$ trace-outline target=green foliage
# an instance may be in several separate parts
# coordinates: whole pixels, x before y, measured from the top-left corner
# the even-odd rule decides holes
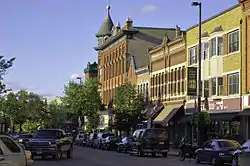
[[[128,82],[126,82],[126,83],[117,88],[115,96],[114,104],[115,106],[115,114],[116,122],[119,123],[123,123],[123,125],[131,125],[134,121],[138,121],[140,116],[141,116],[141,110],[145,109],[144,108],[144,99],[142,95],[138,95],[137,93],[136,86]]]
[[[13,60],[14,62],[15,58],[11,58],[10,60],[3,59],[5,58],[2,56],[0,56],[0,94],[6,93],[8,90],[7,91],[5,84],[1,81],[3,81],[3,77],[6,73],[7,69],[11,67],[13,64]]]
[[[98,126],[99,122],[99,111],[101,104],[101,100],[100,95],[98,91],[100,84],[96,79],[92,79],[90,78],[85,81],[78,84],[74,82],[69,82],[67,86],[65,86],[64,91],[65,95],[62,99],[63,103],[67,105],[69,105],[70,112],[72,113],[71,117],[75,120],[80,116],[80,117],[87,116],[89,124],[88,125],[94,129]]]
[[[210,117],[209,113],[205,112],[197,112],[193,114],[192,117],[192,123],[200,125],[205,125],[210,123]]]
[[[12,119],[15,124],[19,124],[20,130],[21,132],[22,130],[22,126],[25,122],[29,121],[31,122],[42,123],[42,122],[48,115],[47,116],[46,104],[39,96],[31,92],[28,92],[24,90],[20,90],[19,92],[15,93],[12,92],[8,93],[6,97],[1,99],[1,101],[2,105],[0,109],[5,115],[11,119]]]
[[[66,122],[66,115],[67,109],[60,103],[59,103],[55,100],[51,102],[48,105],[48,110],[49,114],[47,118],[45,119],[44,124],[46,127],[51,128],[63,128]]]

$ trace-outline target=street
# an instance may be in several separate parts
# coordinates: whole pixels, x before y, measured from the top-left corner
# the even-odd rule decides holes
[[[73,158],[69,160],[65,159],[63,159],[60,161],[56,161],[52,159],[49,158],[45,160],[38,159],[34,161],[34,166],[88,166],[150,166],[154,165],[161,166],[191,166],[195,165],[199,166],[200,165],[196,164],[194,160],[187,160],[183,162],[179,161],[180,160],[176,157],[172,156],[168,156],[167,158],[163,158],[143,157],[131,156],[128,154],[123,154],[115,152],[105,151],[94,149],[82,147],[75,147],[74,150],[74,154]]]

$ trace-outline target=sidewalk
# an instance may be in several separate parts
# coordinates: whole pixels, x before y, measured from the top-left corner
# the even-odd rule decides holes
[[[178,151],[177,149],[170,148],[168,154],[169,156],[173,156],[177,157],[179,152]]]

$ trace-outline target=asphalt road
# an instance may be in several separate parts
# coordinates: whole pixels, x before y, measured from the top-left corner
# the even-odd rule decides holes
[[[121,154],[121,153],[105,151],[94,149],[82,147],[75,147],[74,150],[74,154],[72,159],[66,160],[68,159],[63,159],[59,161],[53,161],[55,160],[49,158],[44,160],[40,159],[35,159],[33,166],[155,166],[153,165],[162,166],[198,166],[200,165],[196,164],[194,160],[189,160],[182,162],[179,161],[177,157],[172,156],[168,156],[167,158],[160,157],[156,158],[150,157],[143,157],[131,156],[127,154]]]

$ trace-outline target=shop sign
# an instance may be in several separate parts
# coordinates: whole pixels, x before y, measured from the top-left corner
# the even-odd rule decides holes
[[[188,67],[187,84],[187,95],[190,96],[197,96],[197,67]]]

